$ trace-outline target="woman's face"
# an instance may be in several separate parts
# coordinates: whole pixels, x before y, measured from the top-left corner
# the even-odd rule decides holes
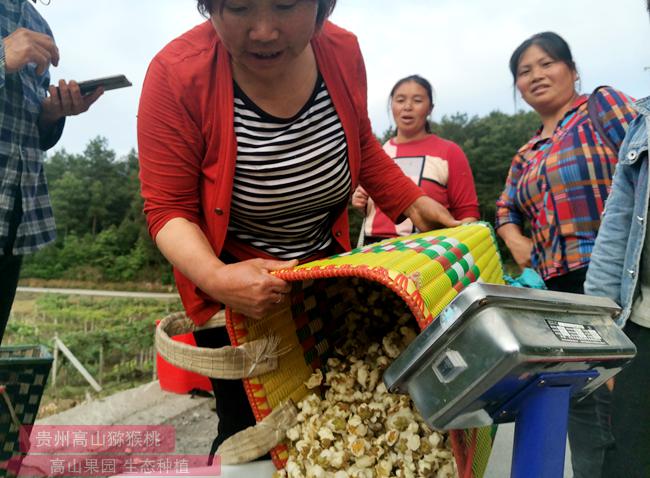
[[[408,81],[400,85],[395,91],[391,99],[391,109],[398,131],[404,135],[411,136],[424,132],[428,116],[432,108],[426,89],[414,81]]]
[[[218,4],[211,15],[211,20],[221,40],[231,55],[234,65],[262,78],[271,78],[274,74],[281,73],[304,52],[316,30],[316,17],[319,3],[315,0],[223,0],[223,11],[219,12]]]
[[[516,85],[524,100],[539,113],[553,113],[566,105],[575,96],[575,83],[578,74],[565,63],[554,59],[540,47],[532,44],[521,56],[517,71]]]

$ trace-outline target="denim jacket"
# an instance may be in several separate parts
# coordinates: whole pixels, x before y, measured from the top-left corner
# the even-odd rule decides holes
[[[636,102],[635,107],[640,114],[630,126],[619,153],[619,162],[614,176],[611,193],[606,203],[601,224],[592,254],[584,288],[586,294],[609,297],[617,302],[624,309],[616,322],[622,328],[629,317],[638,283],[641,256],[647,228],[649,198],[648,175],[648,149],[650,141],[650,96]]]

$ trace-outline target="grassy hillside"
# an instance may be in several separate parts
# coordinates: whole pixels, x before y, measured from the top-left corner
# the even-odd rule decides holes
[[[61,353],[57,375],[57,385],[53,388],[51,373],[41,407],[41,415],[56,413],[72,406],[90,396],[103,396],[147,382],[154,378],[154,351],[153,346],[155,322],[172,312],[181,310],[180,300],[159,300],[85,297],[48,294],[32,294],[18,293],[3,342],[3,346],[31,344],[44,344],[51,350],[54,336],[58,336],[102,386],[104,390],[97,394]]]

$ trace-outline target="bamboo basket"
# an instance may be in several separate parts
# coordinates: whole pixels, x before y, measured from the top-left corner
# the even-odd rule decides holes
[[[305,385],[313,371],[325,364],[332,345],[332,338],[345,319],[351,292],[349,280],[367,281],[399,296],[408,307],[420,331],[429,325],[452,299],[469,284],[478,281],[503,285],[503,270],[493,230],[488,223],[475,223],[454,228],[438,230],[387,240],[324,259],[304,264],[289,270],[275,271],[276,276],[292,283],[291,302],[285,309],[260,320],[251,320],[228,309],[217,317],[212,325],[226,324],[232,346],[216,350],[202,349],[200,359],[187,359],[187,354],[194,355],[191,349],[183,349],[184,360],[177,360],[167,348],[174,346],[166,330],[173,334],[193,329],[190,319],[178,317],[163,320],[157,332],[157,344],[164,358],[178,366],[192,370],[216,369],[210,376],[222,378],[242,378],[254,414],[259,425],[227,439],[219,450],[224,464],[242,462],[262,455],[269,451],[277,468],[283,468],[289,455],[283,434],[295,423],[295,404],[311,393]],[[460,476],[482,477],[491,451],[493,432],[492,426],[481,429],[451,431],[451,441]]]

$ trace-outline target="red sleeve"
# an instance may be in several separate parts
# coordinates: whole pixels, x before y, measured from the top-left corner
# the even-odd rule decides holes
[[[448,154],[449,175],[447,193],[448,191],[449,210],[453,217],[459,220],[469,217],[480,218],[479,206],[472,171],[467,158],[461,148],[452,142]]]
[[[181,88],[167,65],[163,64],[157,56],[150,65],[144,83],[139,106],[138,119],[138,139],[141,187],[144,204],[144,209],[150,234],[154,239],[162,227],[172,218],[180,217],[199,224],[200,199],[199,184],[202,152],[205,145],[200,131],[182,102]]]
[[[359,181],[373,199],[379,208],[394,222],[399,222],[404,211],[418,198],[426,194],[405,175],[393,159],[388,156],[373,133],[367,110],[367,82],[364,61],[358,49],[358,87],[362,94],[361,103],[361,110],[359,111],[360,125],[361,160]]]

